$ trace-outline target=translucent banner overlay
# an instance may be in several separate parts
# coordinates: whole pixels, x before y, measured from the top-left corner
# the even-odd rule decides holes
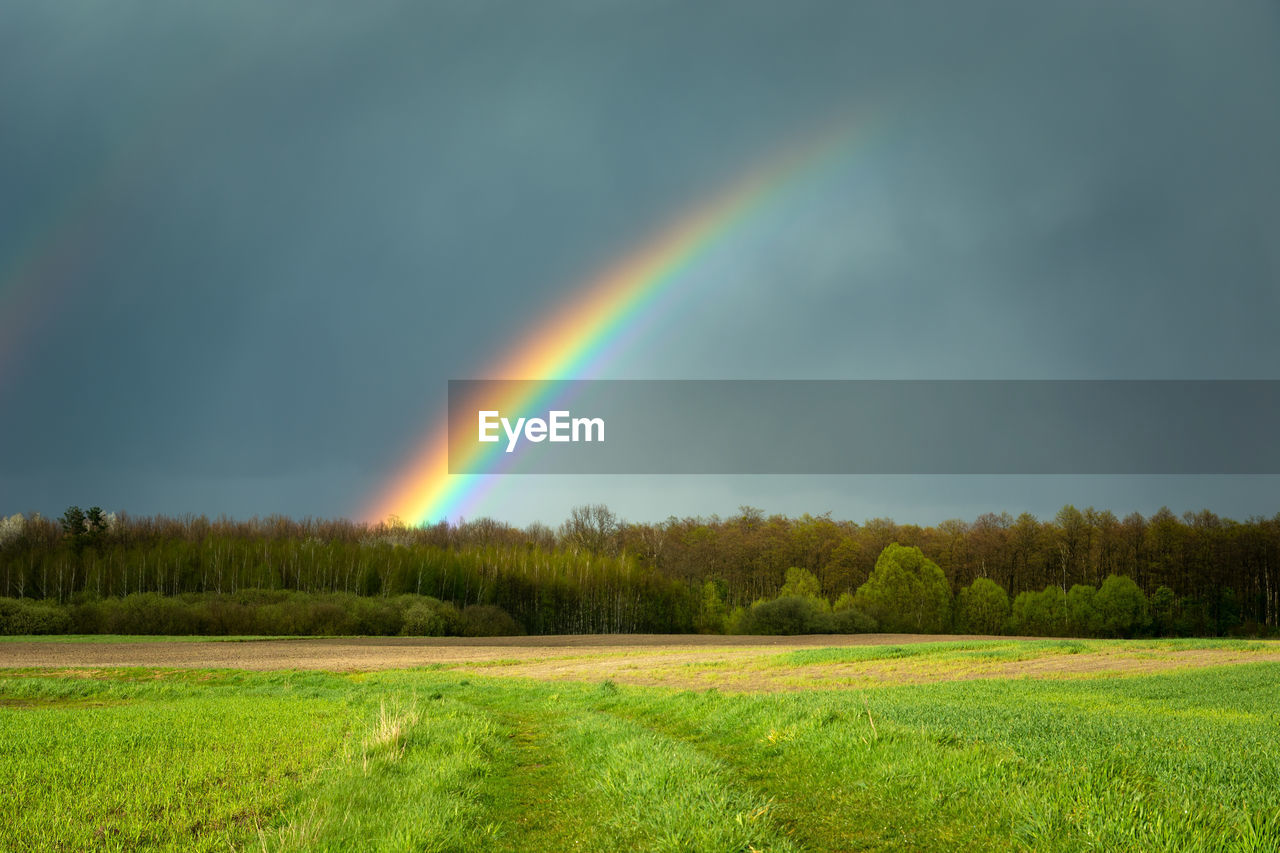
[[[592,474],[1280,474],[1280,380],[1141,381],[999,380],[826,381],[822,380],[626,380],[564,381],[456,380],[449,383],[449,473]]]

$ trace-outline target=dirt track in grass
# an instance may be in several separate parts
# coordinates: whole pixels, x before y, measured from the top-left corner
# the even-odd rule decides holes
[[[88,670],[127,667],[359,671],[436,666],[472,673],[554,680],[601,681],[698,689],[781,691],[988,678],[1069,678],[1140,674],[1167,670],[1280,660],[1280,644],[1199,648],[1123,643],[1040,643],[1022,648],[1018,638],[877,634],[786,637],[734,637],[687,635],[613,635],[498,638],[356,638],[225,641],[133,641],[111,642],[25,641],[0,644],[0,668],[48,668],[60,670]],[[787,660],[783,655],[801,650],[911,644],[940,641],[998,641],[1000,651],[959,647],[925,655],[910,654],[859,660],[856,652],[819,661]]]

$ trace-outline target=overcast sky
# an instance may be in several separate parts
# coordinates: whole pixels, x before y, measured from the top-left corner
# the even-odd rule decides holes
[[[145,513],[355,515],[369,504],[443,415],[447,379],[478,377],[512,342],[682,212],[842,116],[864,128],[852,154],[821,185],[790,195],[727,239],[676,283],[669,306],[601,371],[618,378],[1280,378],[1280,5],[1273,2],[677,2],[57,3],[16,1],[0,5],[0,509],[59,514],[70,503]],[[925,522],[1003,510],[1050,515],[1067,501],[1124,512],[1210,508],[1238,518],[1280,512],[1280,478],[504,477],[482,509],[512,522],[559,522],[576,503],[605,501],[629,519],[733,512],[740,503],[780,512]]]

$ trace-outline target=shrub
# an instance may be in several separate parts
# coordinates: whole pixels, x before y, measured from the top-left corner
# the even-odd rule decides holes
[[[52,603],[25,599],[0,598],[0,634],[6,635],[51,634],[67,633],[71,628],[70,615],[66,610]]]
[[[832,624],[831,633],[870,633],[878,630],[878,624],[875,618],[859,609],[850,607],[833,612],[830,616]]]
[[[747,634],[776,635],[791,635],[812,632],[818,611],[812,600],[801,596],[786,596],[777,599],[757,602],[747,611],[739,627],[741,632]]]
[[[524,635],[524,629],[502,608],[492,605],[470,605],[461,612],[461,632],[462,636],[477,637]]]
[[[261,633],[256,624],[256,609],[230,596],[217,595],[211,598],[205,605],[210,633],[217,635],[245,635]]]
[[[209,627],[207,618],[203,618],[198,596],[187,596],[183,599],[163,596],[157,593],[136,593],[120,598],[109,598],[81,605],[81,617],[87,622],[95,622],[100,632],[119,634],[148,634],[184,635],[208,633]]]
[[[338,635],[351,633],[352,621],[349,611],[336,601],[314,600],[307,602],[298,624],[309,635]],[[279,633],[269,629],[260,633]]]
[[[355,596],[350,599],[350,613],[354,632],[361,635],[384,636],[394,636],[401,633],[403,622],[402,612],[388,598]]]
[[[414,601],[410,602],[404,612],[401,634],[408,636],[439,636],[456,635],[461,633],[462,623],[460,614],[454,606],[430,597],[412,597]]]
[[[135,594],[120,598],[90,599],[66,607],[44,602],[16,602],[12,599],[0,599],[0,631],[17,622],[7,614],[33,610],[43,615],[46,632],[227,635],[232,634],[301,635],[456,635],[462,632],[461,618],[454,606],[429,597],[408,594],[394,598],[365,598],[345,593],[312,594],[300,592],[250,589],[227,595],[212,593],[193,593],[171,598],[153,593]]]
[[[806,596],[783,596],[776,599],[756,601],[748,610],[737,609],[730,620],[732,633],[766,635],[790,635],[812,633],[858,633],[874,631],[877,625],[876,620],[856,607],[845,607],[838,611],[832,611],[824,600]]]

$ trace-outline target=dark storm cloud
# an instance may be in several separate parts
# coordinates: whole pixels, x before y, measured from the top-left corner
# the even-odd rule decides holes
[[[591,275],[685,207],[836,114],[872,115],[877,129],[832,186],[763,221],[684,288],[673,310],[613,368],[617,375],[680,377],[1272,377],[1280,356],[1275,327],[1280,261],[1274,234],[1280,219],[1280,30],[1274,4],[1122,4],[616,3],[248,4],[8,4],[0,15],[0,270],[22,269],[33,254],[82,249],[86,260],[48,287],[50,310],[32,318],[19,355],[24,370],[0,384],[0,511],[93,501],[138,511],[352,513],[442,413],[445,380],[480,374],[496,355]],[[502,500],[513,519],[536,518],[546,505],[523,485]],[[632,514],[665,516],[660,500]],[[882,512],[910,517],[910,500]]]
[[[830,370],[830,375],[1269,376],[1277,354],[1272,318],[1278,300],[1275,241],[1268,237],[1280,219],[1280,173],[1271,154],[1280,138],[1280,113],[1272,99],[1280,73],[1269,20],[1135,10],[1112,5],[1106,10],[1037,10],[1023,20],[999,19],[984,38],[956,37],[954,75],[914,89],[863,167],[878,174],[851,185],[845,208],[834,207],[828,228],[810,218],[785,252],[776,252],[759,276],[790,283],[767,307],[775,329],[738,369],[760,375],[805,355],[786,356],[801,331],[809,335],[810,371]],[[737,352],[726,349],[717,368],[730,369]],[[671,351],[670,363],[688,360],[689,351]]]

